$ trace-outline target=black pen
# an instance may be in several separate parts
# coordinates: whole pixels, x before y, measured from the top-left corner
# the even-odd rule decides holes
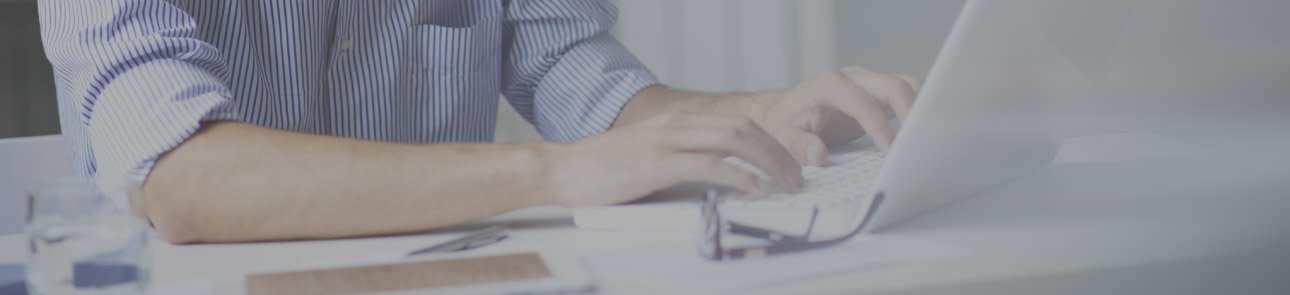
[[[507,227],[503,226],[493,226],[470,233],[460,238],[434,245],[421,249],[410,252],[407,256],[438,252],[444,252],[461,251],[485,246],[499,241],[507,237],[509,231]]]

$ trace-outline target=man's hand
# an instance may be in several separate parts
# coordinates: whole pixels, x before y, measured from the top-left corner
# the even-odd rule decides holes
[[[777,141],[748,118],[740,116],[704,115],[682,112],[673,112],[661,115],[562,147],[553,156],[552,182],[559,186],[553,202],[568,207],[614,204],[629,201],[670,186],[689,181],[704,181],[733,188],[757,195],[768,195],[776,185],[781,188],[795,188],[802,184],[801,167]],[[739,157],[766,173],[771,179],[762,181],[755,173],[725,163],[722,159],[731,155]]]
[[[892,118],[904,120],[922,83],[921,78],[875,72],[856,66],[827,71],[803,82],[792,89],[754,94],[705,94],[676,90],[660,86],[649,87],[636,94],[622,110],[614,124],[613,129],[625,128],[658,115],[682,110],[697,113],[748,117],[779,141],[794,158],[801,163],[818,166],[825,165],[828,153],[826,143],[848,142],[868,133],[883,152],[889,151],[895,133],[886,121]]]
[[[702,94],[654,86],[641,90],[624,106],[609,132],[567,146],[553,163],[564,166],[557,170],[554,183],[571,185],[555,195],[563,198],[554,202],[568,206],[598,205],[625,202],[684,181],[703,181],[731,187],[755,194],[768,194],[772,184],[759,182],[755,175],[723,163],[720,159],[733,155],[753,164],[770,176],[776,186],[793,189],[802,183],[798,162],[819,166],[825,165],[828,153],[826,143],[848,142],[868,133],[884,152],[890,149],[895,133],[886,121],[892,118],[904,119],[922,82],[919,78],[874,72],[860,67],[848,67],[841,70],[828,71],[806,81],[791,89],[757,94]]]
[[[886,74],[872,71],[856,66],[852,66],[838,70],[826,71],[787,91],[770,92],[748,101],[751,105],[744,108],[749,116],[786,146],[788,151],[800,162],[817,166],[825,165],[828,152],[825,143],[847,142],[868,133],[883,152],[888,152],[896,134],[887,122],[894,117],[903,121],[911,107],[922,80],[911,76]]]

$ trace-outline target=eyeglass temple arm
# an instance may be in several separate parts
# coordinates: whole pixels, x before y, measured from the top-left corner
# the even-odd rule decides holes
[[[870,206],[867,211],[866,215],[858,226],[851,232],[844,236],[824,241],[805,241],[794,243],[778,243],[763,247],[738,248],[728,249],[721,249],[719,243],[716,250],[718,254],[708,258],[719,260],[758,258],[781,253],[799,251],[830,246],[841,243],[854,236],[861,233],[868,225],[876,211],[877,207],[881,204],[885,197],[885,193],[879,192],[871,202]],[[727,222],[733,230],[735,224],[731,222]],[[755,227],[747,227],[749,228],[756,229]]]
[[[743,224],[732,221],[726,221],[729,226],[729,232],[735,234],[779,242],[780,241],[807,242],[812,230],[819,211],[818,208],[813,208],[811,218],[808,222],[808,227],[805,235],[794,235],[781,232]]]

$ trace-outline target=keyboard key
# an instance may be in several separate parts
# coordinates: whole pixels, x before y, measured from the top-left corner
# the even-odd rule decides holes
[[[733,192],[723,197],[723,206],[754,208],[801,208],[826,207],[865,197],[869,193],[883,163],[882,153],[875,147],[871,145],[828,156],[829,165],[825,167],[803,167],[803,175],[806,181],[804,186],[792,192],[777,193],[765,198],[758,198]],[[739,159],[732,157],[726,160],[733,165],[754,171],[764,177],[761,172]]]

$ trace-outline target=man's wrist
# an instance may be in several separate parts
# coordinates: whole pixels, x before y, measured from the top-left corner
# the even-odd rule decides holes
[[[739,109],[744,115],[752,119],[759,124],[764,124],[763,121],[768,111],[773,105],[779,101],[786,91],[784,90],[771,90],[758,93],[750,94],[743,102],[743,106]],[[763,128],[768,127],[763,125]]]
[[[753,93],[737,93],[702,95],[703,106],[690,109],[698,110],[702,113],[708,113],[722,115],[742,116],[753,120],[764,128],[767,127],[763,121],[768,111],[774,104],[778,102],[785,92],[784,90],[772,90],[768,91]]]
[[[551,142],[537,142],[522,144],[520,157],[524,173],[530,176],[531,186],[531,191],[523,192],[527,195],[525,207],[548,205],[559,205],[560,184],[554,177],[559,161],[560,150],[566,149],[568,144]]]
[[[687,109],[709,114],[743,116],[754,118],[758,118],[764,115],[771,105],[781,96],[783,91],[775,90],[762,92],[752,93],[694,94],[690,100],[700,105],[697,106],[693,105],[682,109]]]

